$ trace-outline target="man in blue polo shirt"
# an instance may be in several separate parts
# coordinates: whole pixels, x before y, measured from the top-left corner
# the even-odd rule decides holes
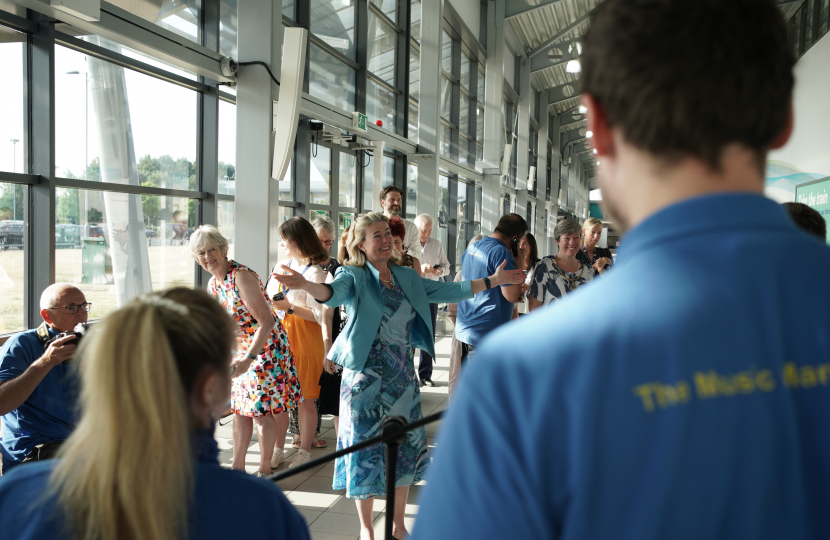
[[[792,130],[793,57],[784,21],[772,0],[604,0],[584,38],[581,81],[592,145],[601,164],[598,172],[605,212],[625,233],[615,272],[489,336],[476,350],[475,370],[467,370],[442,428],[413,533],[413,539],[474,538],[629,539],[830,539],[830,280],[824,271],[798,272],[797,254],[809,254],[812,268],[830,269],[830,247],[797,229],[781,207],[763,196],[766,151],[784,145]]]
[[[514,304],[519,301],[522,292],[521,283],[517,285],[506,285],[488,290],[470,299],[458,303],[455,334],[462,347],[461,364],[465,363],[470,353],[483,337],[501,325],[511,320]],[[518,215],[511,213],[501,217],[492,235],[483,237],[480,241],[469,247],[462,256],[462,281],[488,278],[504,262],[506,271],[516,269],[515,255],[518,244],[528,229],[525,219]]]
[[[3,458],[3,471],[7,472],[22,462],[52,457],[59,444],[70,435],[74,427],[77,390],[77,367],[63,363],[73,356],[76,348],[74,336],[62,337],[45,347],[44,343],[61,332],[72,331],[77,324],[87,322],[87,314],[91,305],[80,290],[70,284],[54,284],[45,289],[40,300],[41,314],[44,322],[39,328],[14,335],[0,348],[0,412],[3,416],[3,428],[0,448]]]

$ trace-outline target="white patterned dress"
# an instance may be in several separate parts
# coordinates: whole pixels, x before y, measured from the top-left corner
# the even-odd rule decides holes
[[[340,426],[337,446],[339,450],[380,434],[380,423],[386,416],[402,416],[412,422],[422,419],[420,391],[414,367],[411,335],[416,313],[399,286],[395,284],[392,290],[381,286],[384,307],[382,319],[363,371],[343,370],[340,407]],[[381,444],[336,459],[333,489],[346,489],[347,498],[362,499],[384,495],[386,490],[385,446]],[[424,427],[409,432],[400,448],[396,474],[396,487],[407,487],[422,480],[428,465],[428,449]]]

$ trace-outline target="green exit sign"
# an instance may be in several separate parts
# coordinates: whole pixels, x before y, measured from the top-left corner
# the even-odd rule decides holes
[[[367,116],[361,113],[357,112],[353,112],[353,128],[365,132],[367,129]]]

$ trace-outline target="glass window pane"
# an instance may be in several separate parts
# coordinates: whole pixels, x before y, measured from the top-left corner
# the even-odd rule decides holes
[[[374,161],[375,157],[373,157],[364,169],[364,199],[363,203],[365,211],[381,211],[380,205],[376,195],[380,192],[375,193],[373,189],[374,173]],[[395,159],[390,156],[384,155],[383,158],[382,171],[381,188],[394,184]]]
[[[368,120],[374,125],[378,119],[382,122],[382,127],[392,132],[396,132],[395,125],[395,109],[396,95],[390,92],[383,87],[371,80],[367,80],[367,104],[366,104]]]
[[[339,205],[346,207],[356,207],[357,203],[356,199],[357,193],[357,156],[353,154],[340,152],[339,181]]]
[[[294,201],[294,191],[295,177],[293,163],[293,159],[289,161],[289,163],[285,175],[282,180],[279,181],[279,200],[284,201]]]
[[[282,14],[292,20],[296,20],[295,7],[295,0],[283,0]]]
[[[442,55],[441,64],[443,69],[450,73],[452,72],[452,39],[448,33],[445,31],[443,32],[442,47]]]
[[[419,51],[413,47],[410,47],[410,78],[409,95],[416,100],[419,100],[420,79],[419,81],[420,73],[420,60]]]
[[[238,57],[238,1],[234,0],[219,2],[220,15],[219,36],[219,50],[222,55],[237,59]],[[283,0],[283,13],[293,20],[293,0]],[[290,7],[290,13],[286,13],[286,7]]]
[[[236,139],[236,105],[223,101],[219,101],[218,147],[218,193],[233,195],[235,192],[235,161]]]
[[[460,111],[459,128],[461,132],[465,134],[469,134],[469,115],[470,101],[465,94],[461,93],[460,104]]]
[[[469,59],[466,54],[462,53],[461,56],[461,63],[460,82],[461,86],[465,89],[470,90],[470,69],[471,63]]]
[[[443,124],[441,126],[442,134],[440,144],[440,154],[447,157],[451,157],[451,129]]]
[[[460,222],[457,229],[458,232],[456,244],[456,271],[461,270],[461,263],[463,254],[466,249],[466,224]]]
[[[470,140],[459,134],[458,162],[467,164],[469,161],[469,141]]]
[[[397,22],[397,0],[370,0],[372,4],[379,8],[387,17],[394,22]]]
[[[355,100],[355,71],[313,44],[309,44],[309,49],[311,56],[309,72],[309,94],[347,111],[353,111]]]
[[[477,82],[477,99],[482,102],[484,101],[485,97],[485,72],[481,69],[479,69],[478,77]]]
[[[482,189],[480,185],[476,185],[475,192],[475,209],[473,221],[477,222],[481,222],[482,193]]]
[[[409,102],[408,132],[408,139],[416,144],[418,141],[418,117],[419,109],[418,105]]]
[[[335,240],[335,246],[338,246],[339,250],[340,239],[345,231],[353,224],[357,214],[348,212],[342,212],[339,214],[338,225],[338,229],[339,233],[337,238]]]
[[[439,200],[437,222],[437,237],[443,246],[449,247],[448,240],[449,199],[449,178],[444,175],[439,175]],[[433,234],[435,234],[436,227],[434,226]]]
[[[483,159],[483,146],[477,143],[476,148],[476,161],[482,161]]]
[[[0,68],[3,74],[3,83],[0,87],[0,153],[0,170],[10,172],[24,173],[28,172],[24,148],[25,134],[24,111],[24,97],[26,86],[24,75],[24,64],[27,35],[0,27]]]
[[[325,147],[312,144],[310,178],[311,204],[330,205],[331,161],[331,150]]]
[[[391,85],[395,85],[395,69],[397,34],[394,29],[379,18],[370,9],[368,17],[368,70],[375,75]]]
[[[195,0],[179,3],[171,1],[167,2],[135,2],[128,0],[112,0],[112,4],[129,12],[134,15],[157,25],[178,35],[195,42],[200,42],[201,0]]]
[[[355,59],[356,46],[354,37],[355,23],[355,0],[310,0],[310,31],[328,45],[351,59]]]
[[[228,241],[229,247],[227,257],[233,260],[234,244],[235,206],[233,201],[217,201],[217,222],[216,227]]]
[[[410,32],[411,38],[417,41],[420,41],[421,13],[421,0],[411,0],[410,13],[411,11],[411,28]]]
[[[194,91],[58,46],[55,50],[55,73],[56,169],[58,176],[124,184],[185,190],[196,190],[197,102],[198,94]]]
[[[24,232],[23,209],[24,202],[27,198],[28,186],[4,183],[0,183],[0,335],[25,330],[24,313],[24,263],[25,257],[23,237]]]
[[[441,104],[442,110],[441,115],[445,120],[450,120],[452,83],[445,77],[441,77]]]
[[[476,112],[476,140],[483,141],[484,114],[483,107],[477,107]]]
[[[406,217],[414,219],[417,214],[417,186],[418,166],[413,163],[407,163],[407,185],[406,208]]]
[[[293,209],[289,207],[282,207],[282,206],[278,208],[278,220],[279,224],[281,224],[289,219],[293,216]],[[281,243],[278,246],[277,260],[282,260],[288,257],[287,253],[283,250]]]
[[[93,306],[90,315],[91,319],[103,317],[137,295],[174,286],[194,286],[195,264],[188,247],[188,239],[195,226],[195,199],[56,188],[56,282],[77,283]]]

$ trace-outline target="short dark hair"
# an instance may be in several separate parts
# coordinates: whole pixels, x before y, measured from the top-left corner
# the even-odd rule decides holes
[[[759,168],[763,169],[766,152],[787,123],[793,80],[792,68],[794,61],[782,15],[771,0],[606,0],[593,19],[585,39],[581,79],[582,91],[593,96],[604,112],[609,126],[619,128],[628,143],[670,163],[685,157],[697,157],[714,170],[719,170],[723,150],[728,144],[739,143],[754,151]]]
[[[516,236],[521,237],[528,231],[528,225],[524,218],[518,214],[510,213],[501,217],[494,231],[501,233],[509,238]]]
[[[389,220],[389,224],[390,232],[393,237],[398,237],[405,241],[406,230],[404,222],[400,217],[394,217]]]
[[[386,198],[389,192],[395,191],[399,193],[403,199],[404,194],[403,190],[399,187],[394,185],[390,185],[380,190],[379,200],[383,202]]]
[[[282,223],[279,228],[279,233],[282,238],[296,242],[298,250],[304,257],[310,259],[310,262],[316,264],[322,264],[326,263],[330,260],[330,256],[311,223],[301,216],[295,216]]]
[[[796,202],[783,203],[783,205],[797,225],[805,231],[814,234],[824,241],[826,240],[827,229],[825,220],[818,211],[802,203]]]

